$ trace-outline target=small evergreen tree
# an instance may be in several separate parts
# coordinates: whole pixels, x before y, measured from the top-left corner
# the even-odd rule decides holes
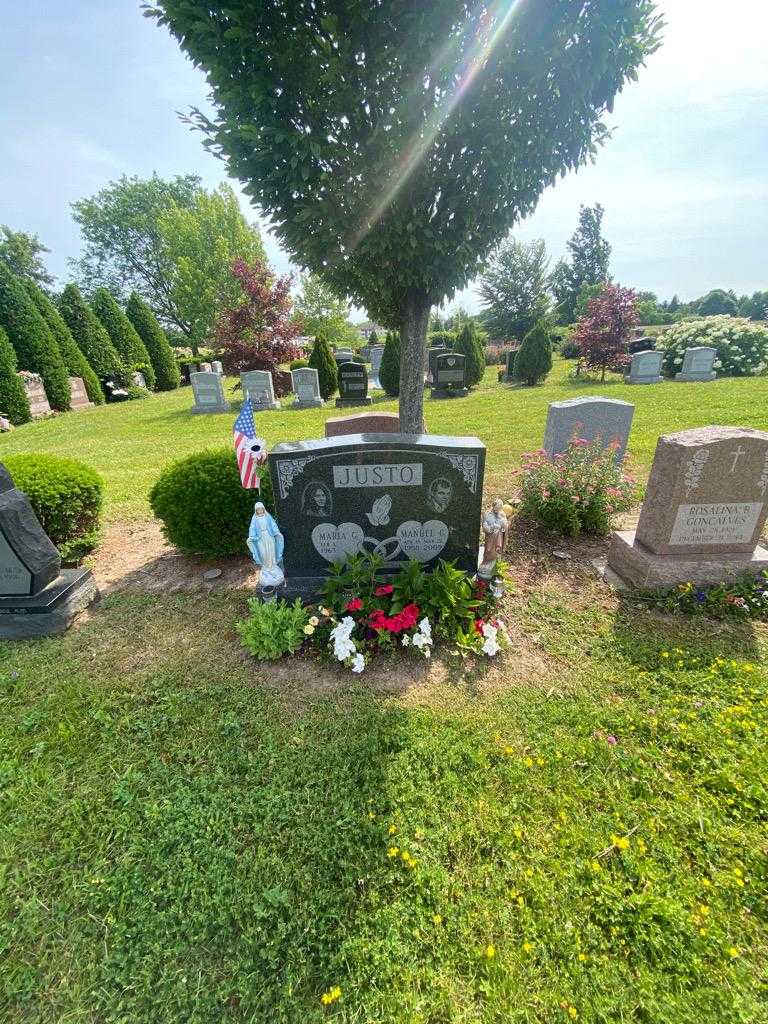
[[[155,389],[155,372],[145,345],[132,323],[106,288],[97,288],[93,295],[91,307],[109,335],[114,346],[128,370],[141,372],[145,378],[148,388]]]
[[[377,333],[375,330],[372,330],[368,338],[368,345],[372,347],[379,345],[379,341]]]
[[[49,403],[54,409],[69,410],[71,397],[67,370],[55,340],[42,316],[30,298],[21,280],[11,273],[5,265],[0,263],[0,325],[4,328],[15,351],[20,369],[36,373],[42,377]]]
[[[31,418],[28,400],[24,386],[21,379],[17,374],[17,357],[5,331],[0,326],[0,413],[8,418],[13,425],[18,425],[28,422]]]
[[[30,278],[23,282],[27,292],[46,322],[56,341],[69,375],[82,378],[89,400],[95,404],[103,404],[105,399],[99,380],[90,364],[77,345],[72,334],[55,305],[44,291]]]
[[[319,331],[317,335],[309,358],[308,365],[317,370],[321,397],[326,400],[332,396],[338,387],[338,369],[329,344],[323,331]]]
[[[155,375],[155,385],[158,391],[166,391],[178,388],[181,378],[179,369],[166,335],[149,306],[137,293],[133,292],[128,302],[126,312],[129,319],[143,343],[149,356]]]
[[[552,353],[550,339],[547,325],[544,320],[539,320],[525,336],[514,360],[514,376],[523,383],[530,386],[540,383],[546,378],[552,367]]]
[[[105,329],[91,308],[85,301],[76,285],[68,283],[59,300],[59,310],[81,351],[102,383],[106,381],[125,382],[127,375],[127,370]]]
[[[466,357],[465,362],[466,383],[467,387],[473,387],[482,380],[485,370],[485,356],[477,329],[473,321],[466,321],[458,333],[454,347],[454,351],[461,353]]]
[[[399,331],[387,331],[385,338],[385,345],[379,372],[379,381],[386,394],[391,397],[398,397],[400,384],[400,368],[401,352]]]

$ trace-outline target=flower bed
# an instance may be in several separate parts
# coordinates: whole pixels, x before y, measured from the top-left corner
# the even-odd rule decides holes
[[[442,560],[430,574],[417,562],[411,561],[394,577],[383,578],[381,559],[360,555],[333,566],[318,603],[303,608],[298,600],[292,606],[281,600],[270,603],[250,601],[251,616],[237,626],[245,647],[257,658],[276,658],[298,650],[313,651],[347,667],[355,674],[362,672],[371,659],[377,655],[414,652],[429,659],[436,644],[443,644],[451,654],[493,657],[508,646],[507,630],[496,612],[501,587],[474,579]]]
[[[696,587],[692,582],[685,582],[670,590],[651,591],[638,595],[639,601],[666,612],[707,616],[720,619],[755,619],[768,620],[768,570],[756,576],[747,576],[731,584],[722,583],[707,587]]]

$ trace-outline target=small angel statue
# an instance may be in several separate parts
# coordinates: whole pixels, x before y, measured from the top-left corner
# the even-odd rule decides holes
[[[498,498],[493,501],[491,508],[485,514],[483,518],[484,548],[483,560],[478,570],[478,576],[489,581],[494,577],[496,562],[503,552],[506,544],[508,528],[508,520],[503,510],[503,502]]]

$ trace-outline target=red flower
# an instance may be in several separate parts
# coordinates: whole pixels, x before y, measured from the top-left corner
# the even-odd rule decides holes
[[[391,594],[393,591],[393,584],[383,584],[375,589],[375,596],[383,596]]]
[[[387,616],[382,609],[375,609],[369,618],[369,626],[375,630],[385,630],[396,635],[406,629],[412,628],[416,623],[420,611],[417,605],[409,604],[401,612],[393,616]]]
[[[482,634],[483,620],[481,619],[476,619],[474,624],[476,632]]]
[[[361,609],[363,603],[361,599],[356,597],[349,601],[346,606],[345,610],[352,612],[357,611]]]

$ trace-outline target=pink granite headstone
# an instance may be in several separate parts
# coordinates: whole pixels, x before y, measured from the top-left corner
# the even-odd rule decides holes
[[[81,377],[70,377],[69,379],[71,394],[71,409],[75,410],[93,406],[88,397],[84,382]]]
[[[51,414],[51,409],[41,376],[37,374],[22,370],[19,374],[23,382],[27,397],[32,418],[39,418],[43,416]]]
[[[361,413],[343,417],[333,417],[326,420],[325,427],[325,437],[331,437],[351,434],[366,433],[399,433],[399,415],[391,412]]]

